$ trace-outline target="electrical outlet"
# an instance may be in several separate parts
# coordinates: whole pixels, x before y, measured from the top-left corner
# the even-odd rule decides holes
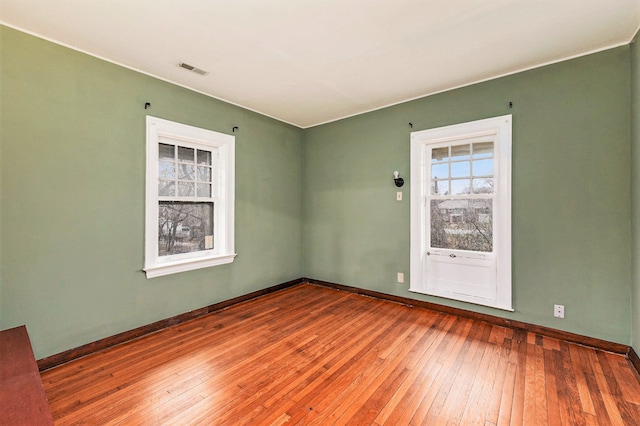
[[[554,316],[558,318],[564,318],[565,313],[565,309],[564,305],[554,305]]]
[[[404,283],[404,273],[398,272],[397,275],[397,282],[400,283]]]

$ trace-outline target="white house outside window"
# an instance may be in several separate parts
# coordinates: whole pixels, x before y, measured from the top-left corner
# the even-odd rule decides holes
[[[235,256],[234,247],[234,187],[235,137],[221,133],[147,116],[147,162],[146,187],[145,270],[148,278],[233,262]]]

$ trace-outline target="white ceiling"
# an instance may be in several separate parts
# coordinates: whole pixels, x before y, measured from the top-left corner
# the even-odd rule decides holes
[[[640,26],[640,0],[166,0],[0,0],[0,23],[10,26],[304,128],[495,77],[629,43]],[[201,76],[178,67],[181,61],[209,71],[209,75]]]

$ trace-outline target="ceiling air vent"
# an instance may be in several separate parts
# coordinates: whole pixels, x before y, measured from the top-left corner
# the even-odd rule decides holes
[[[209,74],[209,72],[191,65],[183,62],[182,62],[178,64],[178,66],[187,70],[194,72],[203,76]]]

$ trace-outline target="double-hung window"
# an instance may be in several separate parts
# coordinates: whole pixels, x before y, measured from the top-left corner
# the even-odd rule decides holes
[[[234,171],[235,137],[221,133],[147,116],[147,146],[145,256],[145,271],[148,278],[233,262],[235,256],[234,249]]]

